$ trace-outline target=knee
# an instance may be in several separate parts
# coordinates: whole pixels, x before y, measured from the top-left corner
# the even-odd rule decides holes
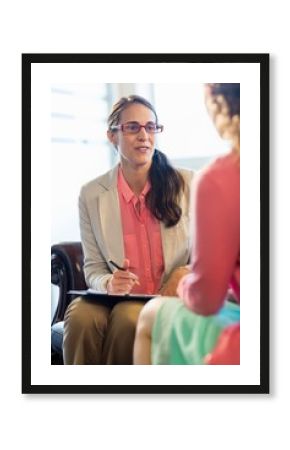
[[[65,329],[69,330],[73,330],[76,332],[82,332],[94,328],[98,330],[103,333],[107,326],[108,317],[108,313],[102,305],[93,304],[80,297],[72,302],[67,309],[64,320],[64,325]]]
[[[115,325],[120,331],[121,329],[128,330],[130,329],[135,330],[138,318],[141,310],[144,304],[139,304],[131,302],[120,302],[114,307],[112,311],[110,320],[112,325]]]
[[[137,326],[137,332],[140,333],[144,333],[150,335],[151,335],[151,332],[157,312],[162,304],[164,303],[165,299],[166,298],[157,297],[147,302],[142,309],[139,316]]]

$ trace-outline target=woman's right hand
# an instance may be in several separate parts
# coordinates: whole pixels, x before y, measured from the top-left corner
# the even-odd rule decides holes
[[[124,258],[123,266],[124,270],[116,270],[112,275],[108,282],[107,286],[107,290],[108,294],[129,294],[135,284],[140,284],[137,276],[133,273],[128,271],[129,265],[129,260]]]

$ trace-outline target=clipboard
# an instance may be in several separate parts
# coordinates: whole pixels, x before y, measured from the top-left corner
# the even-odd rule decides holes
[[[103,304],[109,306],[113,306],[119,302],[130,301],[139,301],[145,303],[149,300],[155,297],[161,297],[157,294],[109,294],[102,292],[97,291],[90,288],[86,290],[71,290],[67,292],[68,295],[81,296],[85,298],[90,301],[95,301]]]

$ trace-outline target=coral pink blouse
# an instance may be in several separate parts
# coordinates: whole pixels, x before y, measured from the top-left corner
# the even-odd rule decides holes
[[[150,183],[147,182],[141,194],[137,197],[129,186],[124,177],[121,168],[119,168],[118,177],[118,189],[123,231],[125,258],[129,259],[129,270],[139,276],[140,286],[136,284],[130,292],[137,293],[154,294],[158,292],[162,275],[164,270],[164,266],[160,226],[160,222],[154,217],[146,206],[145,201],[145,197],[150,189]]]
[[[192,272],[181,280],[178,289],[178,294],[189,308],[198,314],[209,315],[216,313],[223,304],[227,291],[231,287],[238,301],[240,297],[240,170],[238,157],[233,152],[220,158],[203,170],[195,178],[193,184],[193,203],[194,213],[193,246],[191,262]]]

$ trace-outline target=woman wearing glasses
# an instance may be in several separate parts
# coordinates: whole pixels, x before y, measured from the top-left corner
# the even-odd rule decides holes
[[[142,97],[132,95],[121,99],[115,104],[108,120],[107,137],[119,153],[120,163],[110,171],[85,185],[81,190],[79,202],[81,237],[85,260],[84,265],[85,276],[88,287],[110,294],[125,294],[130,293],[155,294],[159,293],[168,294],[168,281],[172,274],[176,282],[188,269],[184,266],[188,263],[190,252],[188,223],[189,219],[189,193],[192,176],[192,171],[182,169],[176,170],[169,163],[165,155],[155,148],[155,136],[164,129],[158,122],[157,115],[152,105]],[[64,335],[64,364],[131,364],[136,323],[143,303],[133,301],[120,303],[112,308],[88,301],[83,298],[78,298],[69,305],[65,318]]]

